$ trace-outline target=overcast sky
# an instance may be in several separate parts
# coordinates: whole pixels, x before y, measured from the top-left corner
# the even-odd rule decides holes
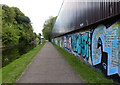
[[[36,31],[37,35],[38,33],[42,33],[43,25],[45,21],[45,20],[49,18],[49,16],[57,16],[63,1],[64,0],[0,0],[0,4],[5,4],[9,6],[11,6],[18,7],[25,15],[29,17],[32,23],[32,25],[35,33]]]

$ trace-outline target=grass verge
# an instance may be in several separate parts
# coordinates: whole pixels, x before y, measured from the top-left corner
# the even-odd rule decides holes
[[[22,72],[25,70],[28,65],[37,54],[44,45],[46,42],[42,43],[44,44],[39,45],[39,46],[34,48],[34,49],[31,50],[27,53],[23,55],[18,59],[17,59],[8,65],[1,69],[0,70],[2,70],[2,83],[15,83],[17,79],[21,76]]]
[[[52,43],[54,46],[60,53],[64,58],[71,66],[75,71],[76,72],[77,72],[80,77],[84,80],[85,80],[86,83],[104,83],[102,84],[107,83],[111,83],[115,84],[113,81],[109,80],[106,78],[105,78],[103,74],[98,72],[94,69],[82,62],[80,62],[80,60],[73,55],[68,52],[62,48],[53,43]]]

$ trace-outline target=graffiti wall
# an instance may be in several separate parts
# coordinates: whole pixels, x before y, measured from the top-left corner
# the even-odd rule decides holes
[[[91,65],[97,69],[98,69],[106,76],[110,77],[114,79],[115,78],[119,83],[120,81],[120,21],[117,21],[117,22],[113,24],[109,27],[108,28],[104,25],[100,25],[94,29],[88,30],[89,31],[80,32],[72,34],[70,34],[60,37],[52,39],[52,43],[53,42],[59,46],[63,48],[67,51],[71,53],[81,59],[87,63]]]

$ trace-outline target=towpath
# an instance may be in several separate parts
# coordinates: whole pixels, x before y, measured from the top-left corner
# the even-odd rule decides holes
[[[18,83],[83,83],[83,82],[80,78],[74,71],[70,66],[59,53],[50,42],[46,42],[46,43],[41,50],[33,60],[31,63],[24,72],[17,82]]]

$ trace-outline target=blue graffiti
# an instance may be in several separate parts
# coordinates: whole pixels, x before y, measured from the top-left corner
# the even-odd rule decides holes
[[[72,50],[75,54],[76,53],[77,56],[83,55],[82,56],[87,59],[89,58],[89,51],[90,49],[89,48],[91,40],[90,41],[89,33],[87,32],[83,34],[80,34],[82,33],[72,35],[71,38],[72,36],[72,44],[71,42]]]
[[[100,69],[105,75],[110,76],[116,74],[120,76],[120,59],[118,58],[119,56],[119,49],[120,43],[119,45],[120,40],[119,35],[120,37],[120,33],[118,25],[119,27],[120,21],[119,24],[117,23],[114,24],[108,28],[107,28],[103,25],[98,26],[98,27],[93,30],[93,29],[90,31],[83,32],[67,35],[63,36],[58,38],[52,39],[52,43],[53,42],[61,47],[62,47],[68,51],[69,52],[79,57],[82,57],[85,61],[89,63],[95,67]]]
[[[74,34],[71,36],[72,40],[71,44],[73,52],[77,53],[77,41],[76,43],[77,39],[77,35],[75,34]]]
[[[102,64],[105,70],[106,68],[107,70],[107,66],[106,63],[102,63]]]

